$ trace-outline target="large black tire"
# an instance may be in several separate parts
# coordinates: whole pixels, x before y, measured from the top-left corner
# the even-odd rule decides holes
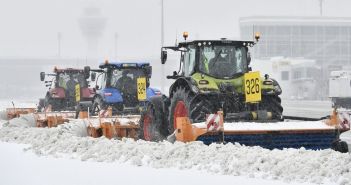
[[[141,113],[141,117],[139,123],[140,128],[139,131],[138,135],[139,139],[143,139],[149,141],[160,141],[165,140],[168,135],[168,130],[166,122],[166,114],[164,110],[165,105],[164,104],[164,98],[160,97],[155,97],[146,105],[146,110]]]
[[[205,121],[206,118],[206,114],[214,113],[214,108],[211,102],[203,96],[195,96],[187,90],[183,88],[178,88],[173,94],[170,101],[168,124],[169,122],[168,129],[169,133],[173,133],[175,129],[176,123],[176,118],[179,117],[190,117],[191,121],[194,123],[198,122]]]
[[[347,142],[343,141],[341,141],[340,144],[340,150],[341,148],[340,152],[343,153],[348,153],[349,151],[348,145]]]
[[[92,108],[90,112],[90,115],[98,115],[101,109],[102,110],[106,110],[107,108],[107,106],[103,101],[101,97],[96,97],[95,99],[94,97]]]
[[[349,151],[347,143],[344,141],[338,141],[332,144],[332,149],[339,152],[344,153],[348,153]]]
[[[281,100],[279,96],[277,95],[262,95],[262,100],[260,104],[260,109],[262,110],[266,110],[273,113],[273,119],[282,120],[283,118],[283,108],[281,104]]]

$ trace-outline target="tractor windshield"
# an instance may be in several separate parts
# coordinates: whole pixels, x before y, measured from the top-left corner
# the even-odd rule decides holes
[[[76,84],[80,84],[80,87],[87,87],[88,85],[87,81],[85,78],[83,73],[81,72],[62,72],[58,74],[57,73],[58,86],[61,87],[65,88],[66,90],[70,90],[74,89]]]
[[[218,45],[216,46],[205,46],[200,49],[200,60],[199,68],[200,72],[204,73],[217,78],[230,78],[234,76],[239,73],[243,73],[247,70],[246,47],[240,47],[224,45]]]
[[[136,92],[137,80],[140,77],[144,77],[146,76],[143,69],[116,69],[112,71],[111,82],[112,87],[114,87],[120,90],[127,90],[125,89],[131,90]]]

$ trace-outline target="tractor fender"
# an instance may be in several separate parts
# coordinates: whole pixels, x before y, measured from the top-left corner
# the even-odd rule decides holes
[[[178,78],[171,86],[169,90],[170,96],[171,97],[172,97],[174,92],[179,88],[182,88],[189,91],[189,90],[195,94],[198,94],[198,89],[196,85],[197,84],[192,83],[190,79],[191,78],[180,77],[182,78]]]
[[[276,82],[278,81],[272,78],[270,79],[273,81],[273,85],[274,89],[276,95],[280,95],[282,92],[282,90],[278,82]]]

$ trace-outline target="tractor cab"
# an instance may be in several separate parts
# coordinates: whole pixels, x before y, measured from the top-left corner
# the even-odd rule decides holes
[[[138,112],[140,107],[152,96],[161,94],[159,90],[150,87],[150,80],[152,73],[152,69],[149,63],[135,63],[113,62],[105,61],[105,63],[100,64],[99,67],[101,69],[92,70],[92,76],[96,76],[96,72],[98,73],[95,87],[97,94],[94,99],[92,111],[95,113],[99,110],[107,108],[109,106],[111,106],[115,112]]]
[[[167,49],[181,52],[181,71],[175,72],[173,76],[168,76],[168,78],[172,78],[176,79],[181,76],[189,77],[196,73],[200,73],[214,78],[221,79],[230,79],[242,75],[250,70],[249,65],[251,58],[247,47],[253,46],[255,42],[249,41],[235,41],[223,39],[221,40],[199,40],[179,43],[177,47],[162,47],[162,63],[166,63],[167,53]]]
[[[41,99],[39,105],[40,110],[41,109],[50,105],[52,110],[58,111],[65,110],[74,110],[78,102],[83,101],[91,101],[94,95],[93,89],[89,87],[89,80],[88,82],[90,68],[87,66],[83,69],[66,68],[60,69],[55,67],[52,74],[46,74],[42,71],[40,74],[41,81],[44,81],[46,85],[49,89],[46,94],[45,99]],[[53,77],[49,80],[45,81],[45,76]]]

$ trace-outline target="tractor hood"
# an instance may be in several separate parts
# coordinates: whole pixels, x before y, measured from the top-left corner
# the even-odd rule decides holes
[[[200,92],[204,92],[223,91],[227,91],[236,92],[240,94],[244,94],[244,75],[237,77],[229,79],[217,79],[207,75],[199,73],[196,73],[192,75],[193,83],[195,85],[199,88]],[[275,80],[271,79],[266,79],[262,76],[260,80],[261,82],[261,86],[263,94],[267,92],[272,93],[281,93],[281,90],[279,84],[277,84]]]
[[[195,81],[197,86],[202,92],[211,91],[220,91],[220,89],[225,83],[227,86],[231,86],[234,87],[235,91],[238,92],[243,92],[243,88],[242,90],[243,84],[243,76],[231,79],[217,79],[207,75],[199,73],[196,73],[192,75],[192,77]]]

